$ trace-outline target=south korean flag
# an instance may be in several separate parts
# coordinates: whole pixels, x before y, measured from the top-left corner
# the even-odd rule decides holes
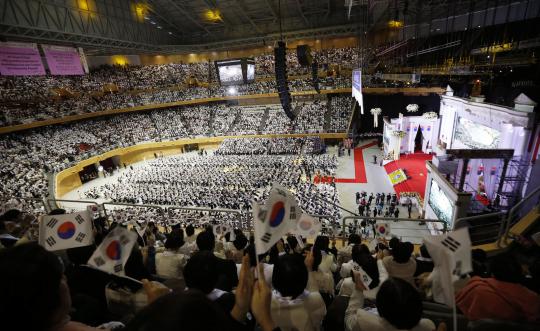
[[[293,195],[286,189],[274,183],[269,198],[264,206],[253,202],[253,218],[255,241],[255,247],[258,254],[262,254],[266,252],[280,239],[287,233],[295,228],[298,220],[302,212],[299,207]]]
[[[390,235],[390,227],[388,223],[379,223],[375,225],[376,230],[376,234],[381,237],[386,237]]]
[[[106,236],[100,245],[92,255],[88,261],[88,265],[95,267],[105,272],[120,275],[124,275],[124,267],[137,239],[137,235],[134,231],[130,231],[123,227],[117,226]]]
[[[316,238],[320,232],[322,227],[321,222],[314,218],[308,214],[303,213],[297,223],[296,228],[293,232],[307,238]]]
[[[94,242],[92,226],[92,217],[89,211],[78,212],[78,213],[59,215],[54,215],[44,216],[39,225],[39,244],[50,251],[54,251],[91,245]]]

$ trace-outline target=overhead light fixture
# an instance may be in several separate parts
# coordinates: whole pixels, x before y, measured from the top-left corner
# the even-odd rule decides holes
[[[134,9],[134,13],[135,17],[138,22],[142,22],[145,20],[149,20],[148,15],[147,17],[148,11],[148,5],[143,3],[137,3],[133,5],[132,5]]]
[[[168,34],[170,35],[174,34],[173,33],[169,31]]]
[[[162,27],[161,26],[157,26],[158,29],[162,29]]]
[[[211,10],[213,9],[209,9],[204,12],[204,16],[206,20],[213,22],[221,21],[222,19],[220,11],[217,9]]]
[[[89,9],[89,5],[87,0],[79,0],[77,1],[78,7],[81,10],[88,11]]]
[[[156,25],[156,22],[152,21],[150,23],[154,25]]]
[[[403,27],[404,23],[403,21],[394,20],[390,20],[388,23],[388,27],[391,28],[399,28]]]

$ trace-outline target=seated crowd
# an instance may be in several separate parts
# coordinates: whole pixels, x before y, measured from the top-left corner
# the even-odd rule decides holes
[[[58,172],[71,166],[75,163],[95,155],[101,154],[115,148],[126,147],[140,143],[173,140],[201,135],[239,135],[247,132],[264,133],[270,132],[275,133],[279,130],[268,120],[263,124],[265,109],[249,107],[228,106],[220,103],[206,105],[178,107],[133,114],[124,114],[42,128],[4,135],[0,140],[0,150],[1,162],[0,177],[3,182],[1,193],[6,196],[15,196],[29,198],[38,198],[47,195],[47,174]],[[290,128],[282,127],[280,133],[299,132],[310,127],[304,120],[309,121],[309,117],[298,117]],[[321,106],[317,108],[318,118],[323,118],[329,110]],[[305,102],[306,112],[313,112],[311,104]],[[257,118],[259,122],[253,120],[252,112],[258,111]],[[257,131],[262,127],[262,132]]]
[[[178,63],[155,65],[102,66],[94,69],[88,74],[81,76],[0,76],[0,126],[5,126],[84,113],[131,107],[142,105],[165,103],[198,98],[220,97],[229,95],[229,87],[218,85],[214,70],[210,69],[213,64],[205,63]],[[325,70],[335,65],[351,68],[355,63],[355,53],[350,48],[321,50],[314,53],[320,57],[319,64]],[[262,79],[246,85],[235,86],[236,94],[242,95],[249,94],[272,93],[276,92],[275,81]],[[272,54],[255,57],[256,69],[256,77],[274,77],[274,62]],[[289,75],[294,76],[302,76],[310,73],[309,68],[299,66],[295,52],[287,53]],[[351,87],[349,76],[321,79],[321,89]],[[309,79],[304,78],[292,79],[289,84],[291,91],[313,90]],[[193,85],[185,84],[188,80],[200,83]],[[21,89],[26,93],[20,94]],[[209,87],[199,87],[205,85]]]
[[[334,176],[337,166],[336,156],[324,155],[311,155],[300,162],[299,155],[304,139],[300,138],[277,138],[269,139],[227,139],[212,155],[198,155],[191,153],[155,159],[141,165],[137,165],[130,171],[126,171],[104,184],[80,191],[85,198],[117,202],[187,206],[235,209],[247,214],[251,214],[251,202],[254,197],[257,202],[267,198],[273,183],[278,183],[294,191],[303,209],[314,215],[324,215],[334,219],[339,219],[339,209],[330,203],[339,203],[337,192],[333,184],[324,184],[314,185],[307,179],[315,172],[330,176]]]
[[[388,241],[380,237],[371,250],[358,234],[351,234],[347,243],[339,248],[334,239],[324,235],[317,236],[312,243],[293,235],[281,238],[267,253],[256,255],[253,234],[236,229],[216,235],[216,229],[198,219],[182,223],[170,221],[160,226],[148,220],[109,223],[102,217],[94,218],[94,244],[51,253],[37,244],[31,230],[36,221],[11,208],[0,213],[0,310],[2,314],[2,330],[56,331],[87,330],[260,330],[385,330],[446,331],[443,321],[451,323],[452,317],[441,318],[440,311],[452,312],[439,299],[443,286],[436,275],[440,268],[431,258],[424,245],[415,256],[413,245],[395,238]],[[484,251],[476,250],[471,253],[473,271],[453,283],[459,317],[467,321],[497,320],[501,323],[514,323],[514,329],[534,330],[540,321],[538,258],[531,264],[526,275],[518,261],[506,252],[488,261]],[[116,227],[125,227],[129,231],[135,231],[137,239],[125,264],[123,275],[112,275],[88,266],[87,261],[106,235]],[[53,215],[63,214],[64,210],[53,210]],[[533,249],[538,253],[540,248],[535,241]]]

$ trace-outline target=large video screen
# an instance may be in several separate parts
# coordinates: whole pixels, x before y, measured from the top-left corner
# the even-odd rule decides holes
[[[458,121],[456,125],[454,136],[454,140],[463,146],[456,146],[458,147],[476,149],[494,149],[498,148],[500,137],[500,132],[491,128],[462,117],[458,117]]]
[[[244,84],[244,78],[242,68],[242,60],[231,60],[229,61],[220,61],[216,62],[219,78],[221,85],[229,85]]]
[[[428,198],[428,203],[431,208],[434,212],[439,220],[445,221],[448,225],[449,228],[452,228],[453,212],[453,206],[451,200],[447,196],[444,191],[440,188],[437,182],[432,179],[429,197]]]

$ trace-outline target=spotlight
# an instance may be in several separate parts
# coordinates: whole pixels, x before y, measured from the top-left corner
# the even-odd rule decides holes
[[[236,87],[232,86],[227,89],[227,93],[230,95],[237,95],[237,91]]]

